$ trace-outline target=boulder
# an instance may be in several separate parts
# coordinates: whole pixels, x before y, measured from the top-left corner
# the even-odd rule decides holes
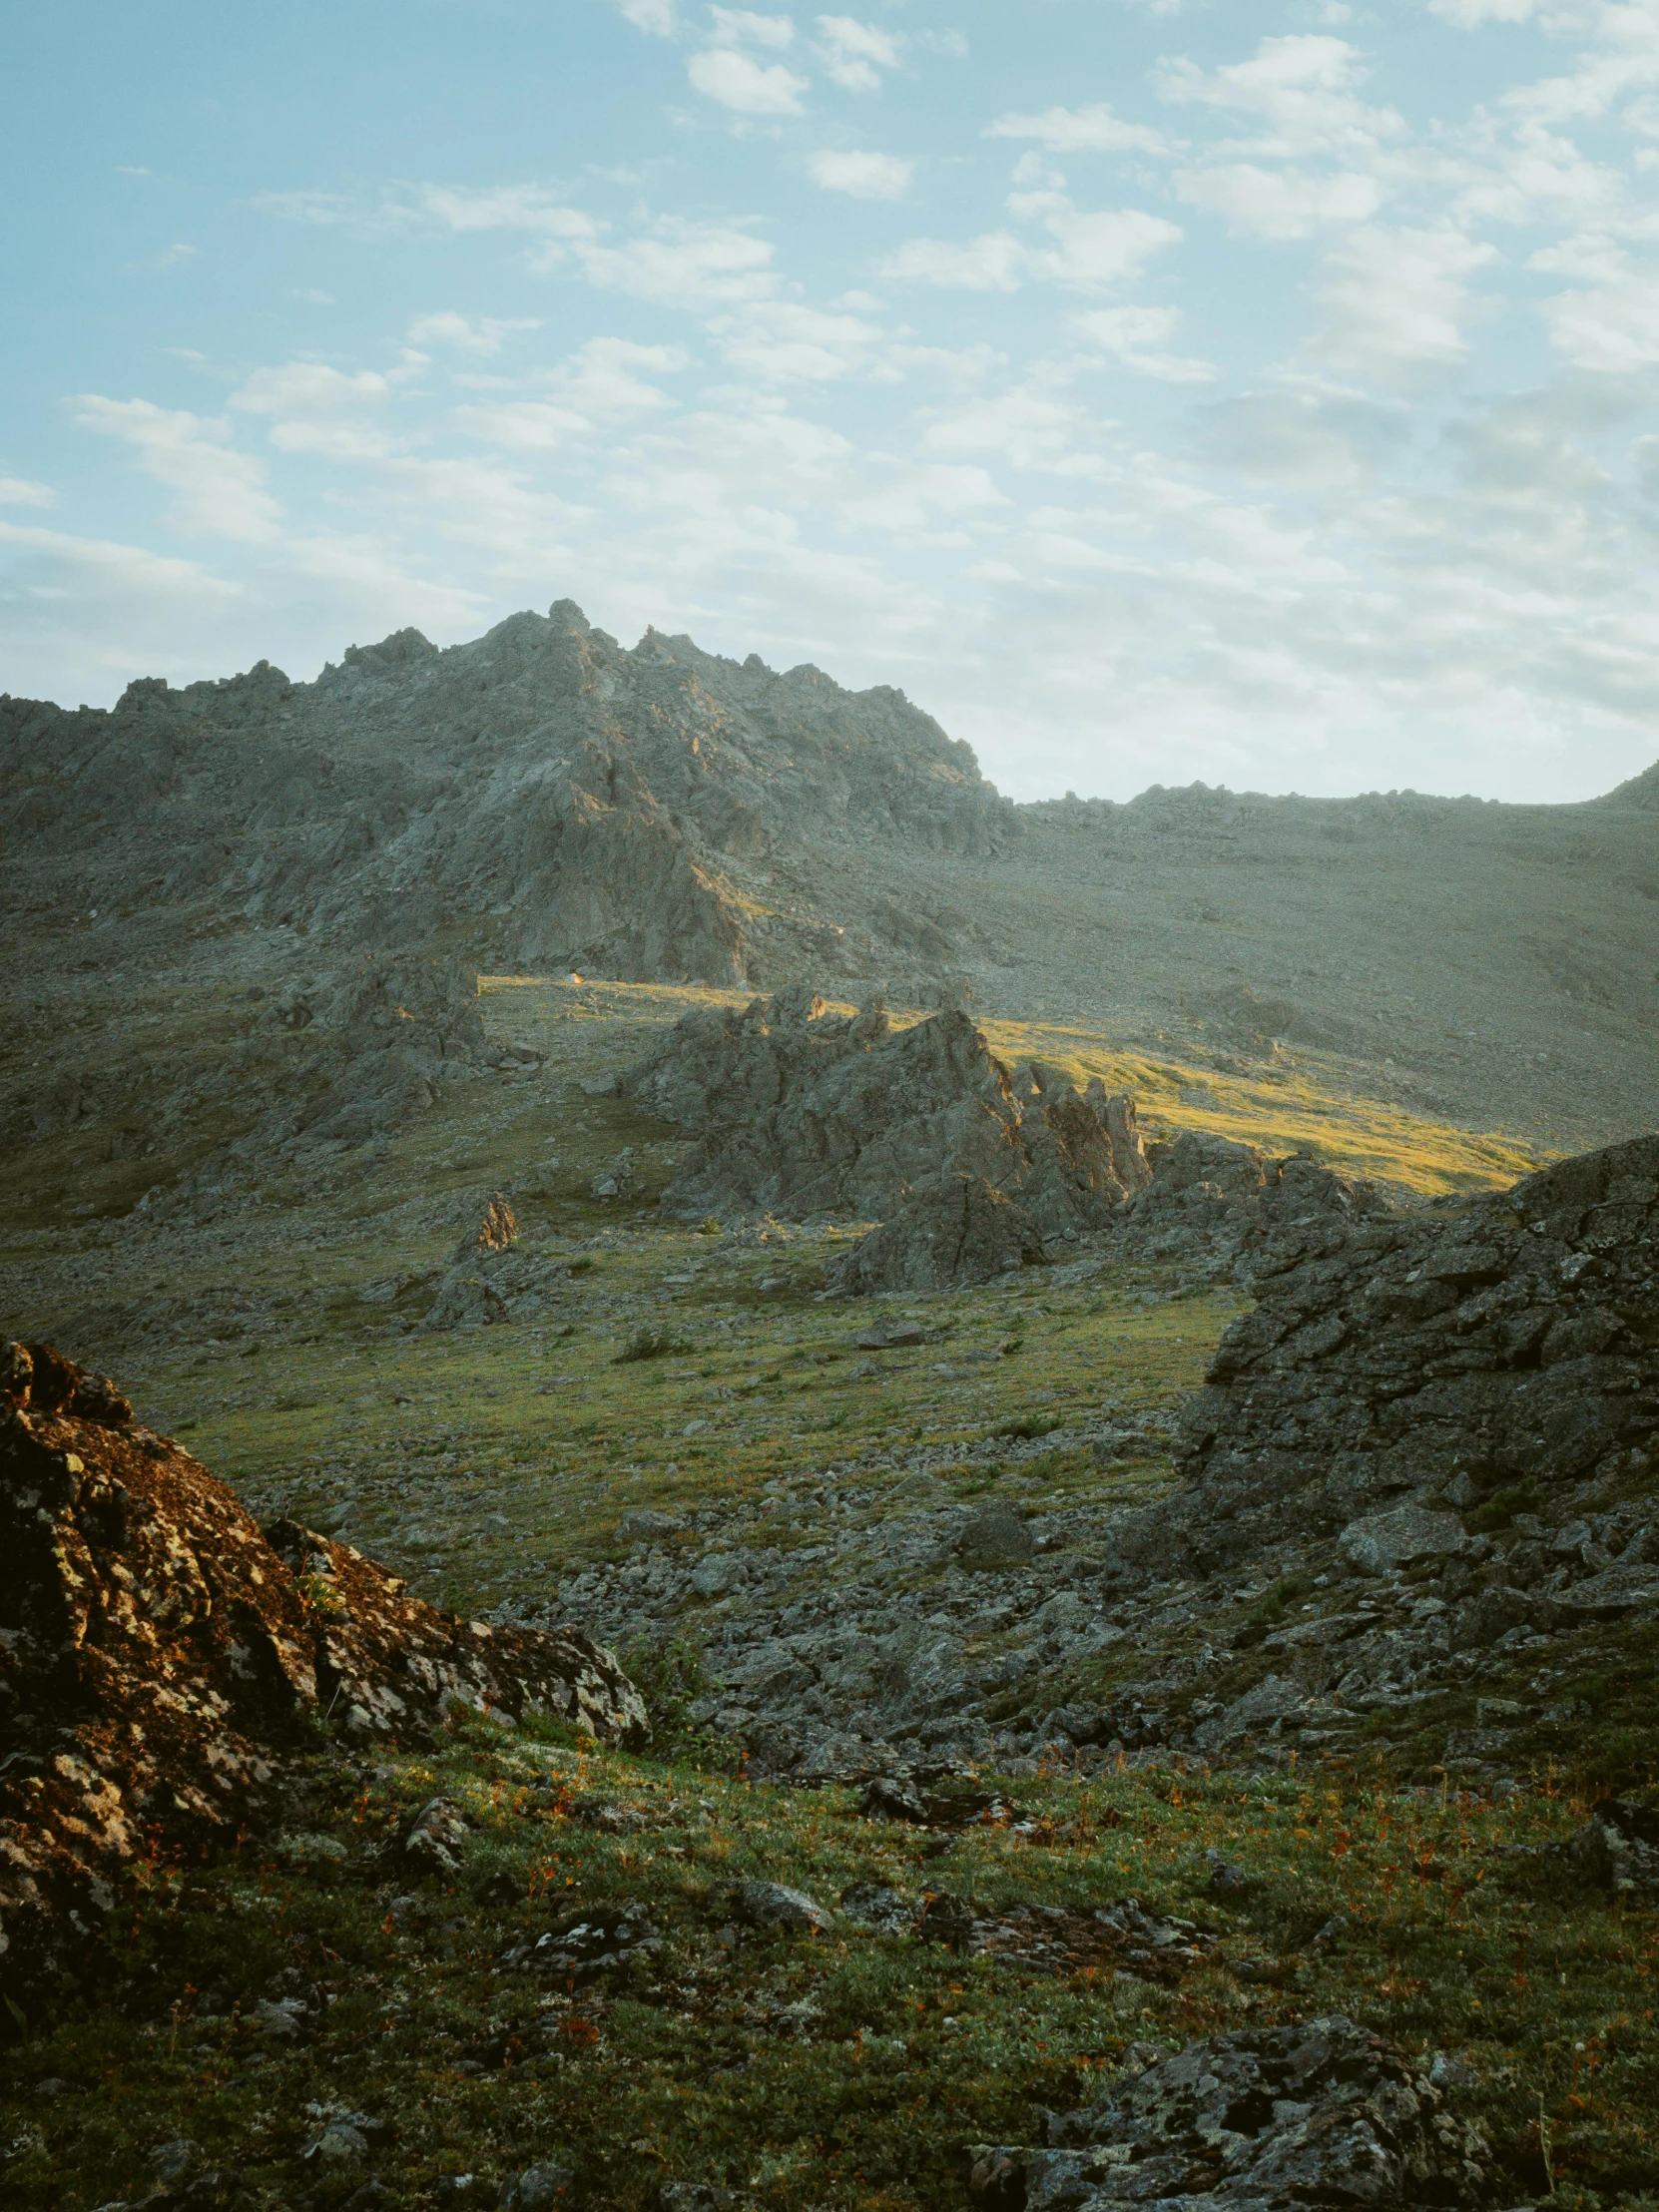
[[[1122,2203],[1155,2203],[1171,2212],[1271,2206],[1409,2208],[1477,2203],[1488,2185],[1488,2151],[1477,2130],[1448,2113],[1442,2093],[1404,2050],[1340,2014],[1288,2026],[1245,2030],[1204,2038],[1123,2077],[1095,2105],[1050,2119],[1048,2148],[983,2147],[974,2157],[974,2177],[981,2194],[1024,2203],[1027,2212],[1056,2212],[1061,2205],[1099,2212]]]
[[[1225,1332],[1202,1390],[1183,1409],[1176,1449],[1184,1477],[1166,1499],[1125,1525],[1117,1540],[1128,1559],[1213,1574],[1281,1556],[1288,1524],[1304,1540],[1330,1536],[1363,1573],[1437,1554],[1474,1551],[1458,1517],[1420,1502],[1443,1496],[1469,1502],[1527,1494],[1539,1544],[1579,1515],[1582,1484],[1649,1480],[1659,1428],[1659,1137],[1644,1137],[1563,1162],[1504,1191],[1405,1215],[1319,1216],[1281,1227],[1261,1246],[1253,1279],[1257,1304]],[[1551,1593],[1569,1611],[1580,1582],[1594,1611],[1603,1593],[1587,1587],[1596,1547],[1586,1543],[1538,1557],[1568,1585]],[[1620,1564],[1618,1586],[1603,1585],[1610,1613],[1652,1603],[1659,1576]]]
[[[231,1491],[179,1445],[139,1424],[118,1391],[42,1345],[0,1349],[0,1699],[9,1752],[0,1780],[0,1955],[19,1984],[72,1957],[117,1903],[124,1882],[159,1848],[206,1848],[264,1820],[276,1800],[281,1764],[317,1717],[359,1741],[427,1742],[456,1705],[513,1719],[533,1710],[555,1714],[608,1742],[639,1745],[650,1735],[643,1702],[612,1656],[576,1629],[506,1629],[445,1614],[410,1595],[403,1583],[347,1545],[285,1519],[263,1531]]]
[[[1467,1546],[1462,1524],[1454,1514],[1434,1512],[1408,1502],[1350,1522],[1339,1536],[1339,1547],[1351,1565],[1366,1574],[1382,1574],[1418,1558],[1439,1555],[1455,1555]]]
[[[1659,1810],[1619,1799],[1606,1799],[1593,1808],[1588,1822],[1573,1840],[1573,1852],[1615,1899],[1649,1910],[1659,1905]]]
[[[1012,1506],[989,1504],[969,1513],[956,1538],[954,1552],[963,1565],[976,1568],[1015,1567],[1025,1565],[1035,1554],[1035,1539],[1030,1525]]]
[[[833,1927],[833,1917],[807,1893],[781,1884],[758,1880],[743,1883],[737,1899],[738,1910],[742,1918],[756,1926],[802,1934],[830,1932]]]

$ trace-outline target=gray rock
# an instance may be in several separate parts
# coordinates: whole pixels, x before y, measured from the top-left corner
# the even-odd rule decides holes
[[[548,2212],[569,2200],[575,2190],[575,2175],[570,2168],[551,2163],[537,2163],[502,2181],[498,2199],[499,2212]]]
[[[149,2156],[149,2166],[164,2187],[174,2185],[201,2166],[201,2153],[198,2145],[188,2137],[166,2141],[154,2149]]]
[[[980,2151],[975,2171],[1024,2180],[1026,2207],[1077,2206],[1100,2212],[1122,2203],[1238,2209],[1274,2206],[1406,2208],[1478,2202],[1488,2183],[1487,2148],[1477,2131],[1446,2112],[1441,2094],[1402,2049],[1339,2014],[1287,2027],[1245,2030],[1203,2039],[1114,2085],[1096,2105],[1052,2120],[1049,2149]]]
[[[1341,1532],[1338,1545],[1352,1566],[1367,1574],[1382,1574],[1417,1558],[1441,1554],[1454,1555],[1465,1549],[1466,1540],[1461,1523],[1454,1514],[1433,1512],[1411,1503],[1407,1503],[1352,1521]]]
[[[1195,1741],[1203,1750],[1215,1750],[1297,1713],[1307,1698],[1303,1686],[1291,1677],[1273,1674],[1237,1699],[1225,1712],[1204,1723],[1195,1735]]]
[[[852,1885],[843,1892],[839,1901],[842,1914],[856,1925],[887,1935],[902,1933],[913,1926],[915,1910],[897,1891],[885,1886],[867,1882]]]
[[[1131,1193],[1151,1181],[1130,1100],[1109,1098],[1097,1080],[1083,1094],[1066,1084],[1020,1090],[967,1015],[952,1011],[895,1031],[877,998],[852,1019],[830,1012],[809,991],[793,989],[743,1009],[701,1009],[684,1017],[661,1047],[626,1077],[628,1091],[641,1110],[676,1122],[692,1144],[663,1204],[677,1216],[834,1213],[883,1225],[826,1268],[831,1287],[850,1293],[899,1288],[923,1293],[981,1280],[1038,1254],[1043,1236],[1107,1223]]]
[[[964,1565],[976,1568],[1023,1565],[1035,1555],[1035,1538],[1029,1525],[1013,1507],[992,1504],[980,1508],[968,1516],[955,1541],[955,1555]]]
[[[1593,1807],[1588,1823],[1573,1838],[1573,1853],[1614,1897],[1643,1908],[1659,1905],[1659,1810],[1618,1799],[1607,1799]]]
[[[1177,1447],[1184,1476],[1167,1498],[1122,1523],[1116,1541],[1126,1568],[1223,1574],[1282,1557],[1288,1527],[1303,1544],[1349,1531],[1346,1547],[1362,1571],[1378,1572],[1443,1550],[1473,1558],[1491,1552],[1491,1538],[1466,1539],[1452,1517],[1423,1503],[1530,1486],[1537,1499],[1524,1578],[1554,1568],[1549,1537],[1580,1515],[1578,1486],[1591,1478],[1626,1482],[1649,1466],[1659,1383],[1659,1343],[1631,1321],[1659,1301],[1659,1137],[1650,1135],[1562,1162],[1502,1192],[1408,1216],[1322,1213],[1283,1223],[1251,1261],[1257,1305],[1228,1328],[1200,1392],[1182,1411]],[[1627,1590],[1606,1590],[1607,1605],[1645,1603],[1634,1571]]]
[[[302,2159],[324,2168],[340,2169],[362,2164],[367,2158],[370,2146],[369,2135],[372,2124],[364,2115],[354,2113],[327,2121],[300,2154]]]
[[[742,1917],[753,1925],[799,1933],[824,1933],[833,1929],[833,1917],[805,1892],[776,1883],[754,1880],[743,1884],[738,1896],[738,1909]]]
[[[682,1532],[688,1525],[685,1519],[673,1514],[650,1508],[635,1508],[623,1514],[618,1524],[618,1532],[625,1537],[648,1538],[667,1536]]]
[[[743,1584],[748,1579],[747,1561],[740,1552],[712,1552],[699,1561],[690,1578],[690,1587],[697,1595],[707,1598],[718,1597]]]
[[[875,1322],[852,1336],[851,1343],[860,1350],[874,1351],[922,1346],[927,1342],[927,1332],[921,1324],[912,1322]]]
[[[409,1867],[446,1876],[456,1874],[470,1842],[470,1831],[456,1806],[441,1796],[428,1801],[411,1819],[397,1840],[397,1851]]]

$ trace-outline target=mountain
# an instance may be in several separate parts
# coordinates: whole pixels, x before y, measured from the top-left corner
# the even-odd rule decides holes
[[[458,940],[493,964],[590,967],[620,979],[754,981],[775,940],[808,955],[815,929],[747,894],[738,881],[810,824],[817,833],[982,851],[1008,812],[963,747],[892,689],[849,694],[810,665],[779,675],[753,656],[741,666],[652,631],[629,653],[564,600],[545,617],[519,613],[473,643],[441,651],[412,628],[346,655],[311,684],[293,684],[268,662],[233,680],[174,689],[158,679],[134,682],[111,712],[0,701],[0,755],[10,788],[6,829],[51,862],[73,850],[106,901],[205,896],[251,924],[323,931],[347,945]]]
[[[1302,1056],[1329,1085],[1562,1150],[1631,1136],[1659,1121],[1659,866],[1653,830],[1658,768],[1587,806],[1522,807],[1398,792],[1329,800],[1156,787],[1130,802],[1007,802],[928,715],[891,688],[850,692],[811,665],[780,673],[653,631],[627,651],[566,600],[445,651],[406,629],[296,685],[268,663],[220,683],[135,682],[109,712],[0,698],[0,900],[23,994],[51,975],[191,976],[204,989],[281,988],[366,955],[427,954],[494,972],[563,972],[771,992],[792,982],[911,1006],[969,1006],[976,1019],[1092,1018],[1146,1053],[1181,1050],[1227,1072]]]

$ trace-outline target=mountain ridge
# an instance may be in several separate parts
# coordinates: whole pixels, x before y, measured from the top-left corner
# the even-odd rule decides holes
[[[971,1005],[977,1019],[1076,1012],[1146,1046],[1266,1066],[1286,1049],[1325,1055],[1321,1078],[1428,1114],[1570,1150],[1652,1127],[1659,1105],[1659,879],[1647,794],[1659,769],[1596,801],[1548,808],[1399,792],[1334,800],[1155,786],[1130,801],[1008,801],[930,715],[888,686],[850,692],[810,663],[782,673],[652,630],[627,650],[565,600],[446,649],[405,628],[296,684],[271,665],[181,689],[142,678],[108,711],[0,698],[0,830],[10,863],[0,894],[10,933],[39,973],[137,961],[239,988],[274,987],[365,954],[428,954],[491,972],[558,972],[767,992],[795,983],[911,1006]]]

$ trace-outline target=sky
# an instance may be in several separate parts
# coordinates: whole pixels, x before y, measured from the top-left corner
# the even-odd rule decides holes
[[[647,0],[57,0],[7,15],[0,246],[0,692],[109,705],[134,676],[221,677],[269,656],[295,678],[408,623],[445,645],[565,596],[630,646],[649,624],[716,651],[904,689],[1016,797],[1129,796],[1155,782],[1325,794],[1408,788],[1532,802],[1589,798],[1659,758],[1659,0],[858,0],[852,14]]]

